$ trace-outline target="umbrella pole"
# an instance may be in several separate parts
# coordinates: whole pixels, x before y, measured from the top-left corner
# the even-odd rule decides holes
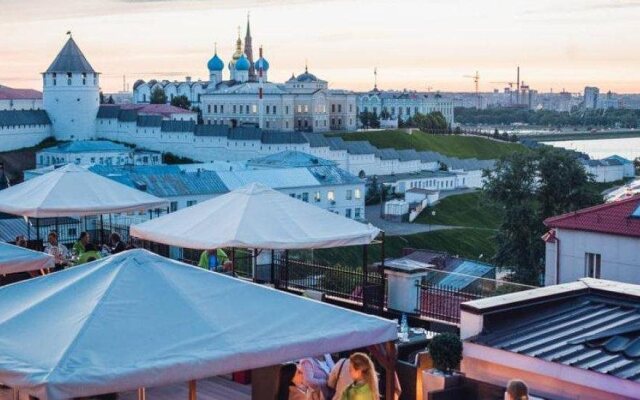
[[[197,400],[197,392],[196,381],[194,380],[190,381],[189,382],[189,400]]]
[[[368,245],[364,244],[363,247],[363,260],[362,258],[363,263],[362,268],[363,268],[362,283],[362,293],[363,309],[366,311],[368,308],[367,288],[368,284]]]
[[[231,270],[232,276],[235,276],[236,262],[236,254],[235,247],[231,249],[231,263],[232,261]]]
[[[275,285],[275,267],[274,262],[275,252],[272,248],[271,253],[271,264],[270,266],[271,284]]]
[[[36,240],[39,241],[40,241],[40,219],[38,218],[36,218]]]
[[[27,236],[27,240],[30,241],[31,241],[31,233],[29,219],[27,216],[25,219],[26,224]]]
[[[252,249],[252,278],[253,282],[257,282],[257,254],[256,249]]]
[[[101,242],[104,246],[105,243],[104,236],[104,225],[103,216],[104,215],[100,214],[100,234]]]
[[[144,388],[138,388],[137,395],[138,400],[146,400],[146,389]]]

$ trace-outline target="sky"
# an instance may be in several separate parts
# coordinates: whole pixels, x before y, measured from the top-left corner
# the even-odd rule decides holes
[[[94,68],[102,73],[101,86],[106,93],[122,90],[124,74],[130,87],[136,79],[209,79],[206,64],[213,54],[216,41],[220,57],[227,63],[232,54],[239,25],[243,35],[249,12],[255,53],[261,44],[270,63],[269,80],[279,82],[303,71],[306,62],[310,71],[329,82],[331,88],[370,90],[374,83],[374,67],[378,72],[378,88],[453,91],[474,91],[473,79],[466,77],[479,72],[481,92],[504,87],[516,78],[516,66],[521,66],[521,79],[532,88],[542,92],[566,90],[579,93],[587,84],[620,93],[640,92],[640,0],[379,0],[0,0],[0,85],[41,89],[40,73],[47,68],[63,45],[68,29]]]

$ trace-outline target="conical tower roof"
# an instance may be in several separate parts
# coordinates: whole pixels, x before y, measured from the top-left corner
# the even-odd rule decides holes
[[[64,46],[46,72],[51,73],[55,72],[60,73],[74,72],[81,73],[95,73],[95,71],[87,60],[84,55],[71,36]]]

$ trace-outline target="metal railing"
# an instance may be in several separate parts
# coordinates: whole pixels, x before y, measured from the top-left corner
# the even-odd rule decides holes
[[[328,266],[303,260],[290,259],[286,254],[276,254],[273,259],[273,271],[275,279],[275,286],[282,289],[303,291],[308,290],[315,290],[342,300],[347,300],[361,304],[364,308],[372,311],[381,310],[384,304],[384,290],[385,284],[383,275],[378,271],[367,270],[365,274],[361,268],[339,266]]]
[[[480,291],[462,291],[456,288],[444,286],[428,284],[418,284],[418,306],[420,315],[427,318],[454,323],[460,323],[460,304],[469,301],[479,299],[484,297]]]

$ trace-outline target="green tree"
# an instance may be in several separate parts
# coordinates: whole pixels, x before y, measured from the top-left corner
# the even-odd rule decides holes
[[[603,200],[590,184],[592,181],[573,154],[561,149],[544,146],[535,151],[524,153],[514,153],[498,161],[494,171],[486,171],[484,175],[486,179],[484,190],[487,198],[504,209],[504,217],[496,235],[497,251],[494,261],[499,265],[513,267],[513,280],[522,283],[537,285],[543,270],[544,245],[540,238],[546,229],[543,222],[548,217],[572,211],[599,203]]]
[[[181,96],[174,96],[170,103],[173,106],[185,109],[185,110],[189,110],[191,106],[191,102],[189,101],[188,97],[184,95],[179,95]]]
[[[200,124],[204,124],[204,120],[202,115],[202,111],[200,107],[194,106],[192,108],[191,106],[191,111],[196,112],[197,114],[197,123]]]
[[[158,87],[152,91],[150,98],[150,103],[153,104],[166,104],[167,102],[167,97],[163,89],[162,89]]]
[[[594,181],[579,163],[574,155],[562,149],[547,146],[543,146],[536,151],[539,160],[537,167],[539,182],[537,189],[537,197],[540,209],[541,218],[545,219],[549,217],[597,204],[602,198],[592,185],[586,184]]]
[[[488,198],[504,208],[504,218],[495,237],[497,245],[497,251],[495,257],[496,264],[500,266],[512,266],[514,273],[512,278],[518,282],[530,284],[537,284],[542,269],[541,257],[543,253],[543,247],[540,238],[542,231],[538,208],[533,195],[536,189],[536,160],[533,153],[515,153],[498,161],[495,170],[485,172],[486,181],[484,190]]]
[[[115,101],[112,95],[110,95],[107,101],[107,104],[115,104]]]
[[[426,114],[416,113],[413,118],[413,124],[417,127],[422,131],[428,133],[437,133],[442,134],[448,132],[449,127],[446,120],[442,113],[438,112],[433,112]]]

